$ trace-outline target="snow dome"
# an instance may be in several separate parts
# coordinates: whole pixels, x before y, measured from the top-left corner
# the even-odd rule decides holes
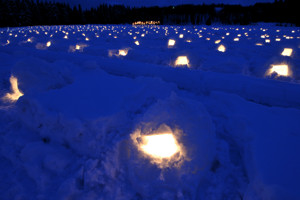
[[[141,121],[137,123],[136,129],[132,132],[129,138],[121,142],[119,146],[118,151],[120,162],[133,188],[138,191],[144,196],[151,198],[154,191],[158,196],[167,191],[185,191],[195,196],[197,187],[205,182],[205,178],[215,156],[215,129],[209,115],[201,103],[180,98],[175,95],[171,95],[167,100],[162,100],[150,108],[143,116]]]

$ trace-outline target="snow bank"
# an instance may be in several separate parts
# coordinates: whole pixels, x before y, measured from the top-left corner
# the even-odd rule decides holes
[[[179,144],[182,145],[182,158],[173,162],[167,163],[161,166],[151,162],[151,158],[140,152],[133,141],[129,138],[121,142],[117,151],[120,160],[120,164],[124,166],[125,173],[130,182],[131,187],[142,196],[150,199],[165,198],[181,198],[182,193],[189,194],[190,198],[197,198],[197,189],[206,183],[207,173],[211,166],[215,155],[216,142],[214,128],[209,115],[201,103],[180,98],[173,94],[171,97],[163,101],[159,101],[145,112],[145,113],[136,123],[136,128],[134,132],[138,131],[141,135],[150,135],[158,130],[163,126],[172,130]],[[135,141],[137,138],[133,138]]]
[[[159,77],[165,81],[175,83],[178,87],[200,93],[214,91],[223,91],[240,95],[242,97],[255,102],[272,106],[295,107],[300,109],[300,85],[296,84],[271,80],[261,79],[241,75],[223,74],[185,69],[174,69],[157,65],[145,64],[134,62],[127,61],[126,63],[119,61],[99,58],[98,61],[100,67],[111,74],[120,75],[121,74],[134,77],[142,76]],[[189,79],[184,78],[189,76]]]

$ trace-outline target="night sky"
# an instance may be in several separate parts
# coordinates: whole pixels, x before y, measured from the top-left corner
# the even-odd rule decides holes
[[[183,4],[203,4],[201,3],[209,4],[216,3],[233,4],[250,5],[254,4],[258,2],[274,2],[274,0],[54,0],[52,1],[61,2],[65,2],[71,4],[69,5],[74,5],[81,4],[83,8],[86,8],[95,7],[102,3],[113,4],[120,4],[128,6],[137,6],[135,7],[144,6],[165,6]]]

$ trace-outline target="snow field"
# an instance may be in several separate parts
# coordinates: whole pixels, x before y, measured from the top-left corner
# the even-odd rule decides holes
[[[11,91],[9,80],[11,74],[18,79],[18,87],[25,94],[15,103],[0,101],[0,159],[1,199],[67,199],[267,199],[299,199],[300,162],[297,156],[299,152],[300,133],[299,39],[299,29],[263,25],[259,26],[188,27],[156,26],[108,26],[89,25],[85,26],[51,26],[29,27],[0,30],[0,97]],[[174,161],[164,160],[164,165],[158,165],[136,147],[131,136],[138,130],[144,136],[160,131],[162,127],[172,132],[182,147],[180,158]],[[265,76],[272,64],[288,64],[292,76],[282,77],[275,73]],[[189,58],[189,65],[175,66],[175,61],[180,55]],[[293,48],[292,56],[280,55],[285,48]],[[226,47],[225,53],[217,50],[220,44]],[[173,47],[168,46],[169,38],[176,41]]]

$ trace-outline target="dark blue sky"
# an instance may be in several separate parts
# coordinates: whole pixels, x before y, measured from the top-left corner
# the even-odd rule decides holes
[[[131,6],[152,6],[156,5],[161,6],[165,6],[183,4],[200,4],[204,3],[209,4],[215,3],[234,4],[249,5],[254,4],[257,2],[274,2],[274,0],[52,0],[52,1],[69,3],[70,5],[74,5],[81,4],[83,8],[95,7],[102,3],[117,4],[121,4]]]

